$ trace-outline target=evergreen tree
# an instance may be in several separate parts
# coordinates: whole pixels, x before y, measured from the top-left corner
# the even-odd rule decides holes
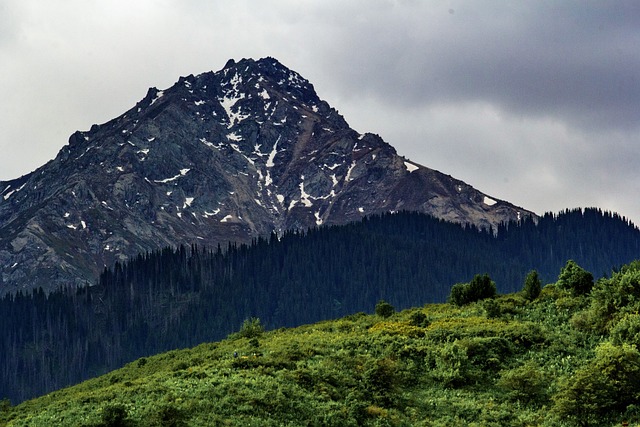
[[[539,295],[541,291],[541,282],[539,278],[537,270],[531,270],[526,277],[523,289],[523,295],[527,300],[532,301],[536,299]]]
[[[561,289],[569,290],[575,295],[583,295],[590,292],[594,283],[592,274],[579,266],[575,261],[571,260],[570,259],[562,269],[558,278],[557,286]]]
[[[473,279],[469,282],[468,289],[468,294],[469,302],[473,302],[495,297],[497,292],[496,284],[492,281],[488,274],[484,274],[482,275],[475,275]]]

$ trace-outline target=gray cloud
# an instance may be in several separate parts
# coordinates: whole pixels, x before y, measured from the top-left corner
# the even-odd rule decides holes
[[[640,83],[637,71],[640,65],[640,53],[637,48],[640,20],[639,7],[630,3],[626,6],[610,2],[590,10],[563,1],[563,7],[547,6],[542,1],[534,7],[505,6],[504,2],[466,2],[449,14],[445,5],[435,6],[431,1],[414,6],[398,6],[387,10],[369,11],[368,18],[342,29],[341,38],[354,42],[352,49],[331,50],[342,76],[343,90],[363,91],[408,108],[421,105],[478,100],[494,103],[505,110],[537,115],[559,117],[581,126],[618,126],[637,127],[640,117]],[[380,21],[388,23],[392,30],[386,32]]]
[[[635,201],[640,185],[638,143],[640,135],[640,5],[633,1],[583,2],[412,0],[297,1],[293,0],[215,2],[202,0],[153,0],[100,2],[95,0],[5,0],[0,7],[0,58],[2,65],[0,112],[0,179],[9,179],[30,171],[54,157],[73,131],[110,120],[135,104],[151,85],[166,89],[182,75],[220,69],[229,58],[273,56],[311,80],[321,97],[338,109],[357,130],[376,132],[409,158],[462,179],[495,197],[541,212],[579,206],[597,206],[619,212],[640,222],[640,201]]]

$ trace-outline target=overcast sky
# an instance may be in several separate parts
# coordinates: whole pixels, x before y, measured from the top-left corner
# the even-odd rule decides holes
[[[54,157],[75,130],[84,130],[120,115],[144,97],[149,87],[168,88],[181,76],[221,69],[228,59],[274,57],[309,80],[321,97],[339,111],[356,131],[377,133],[409,159],[464,181],[492,196],[540,213],[568,208],[595,206],[618,212],[640,225],[640,5],[639,1],[534,0],[530,1],[450,0],[235,0],[231,1],[199,0],[1,0],[0,11],[0,180],[14,179],[33,170]]]

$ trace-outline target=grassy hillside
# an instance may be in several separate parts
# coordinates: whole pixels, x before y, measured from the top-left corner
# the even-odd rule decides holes
[[[374,314],[358,313],[344,318],[299,327],[265,332],[257,319],[248,319],[236,333],[221,341],[140,359],[114,372],[12,407],[4,403],[0,413],[0,426],[455,426],[618,426],[625,420],[636,426],[640,421],[640,354],[635,346],[640,343],[640,263],[636,262],[593,284],[588,274],[571,262],[562,270],[557,283],[545,286],[537,297],[535,292],[505,295],[460,305],[432,304],[395,313],[388,304],[377,304]]]

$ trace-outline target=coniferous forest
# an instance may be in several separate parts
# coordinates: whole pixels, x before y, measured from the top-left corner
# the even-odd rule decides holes
[[[109,371],[138,358],[171,349],[189,347],[202,342],[218,340],[237,330],[246,318],[258,317],[268,329],[293,326],[370,310],[382,299],[399,309],[446,300],[454,284],[469,281],[475,274],[486,273],[496,284],[499,293],[519,292],[528,273],[535,269],[543,284],[554,280],[569,259],[598,277],[610,275],[618,267],[640,257],[640,231],[624,218],[594,208],[545,215],[536,222],[531,220],[503,225],[497,230],[484,230],[453,224],[419,213],[403,213],[374,216],[350,225],[317,228],[261,238],[248,245],[225,244],[210,249],[194,245],[160,249],[106,269],[95,286],[79,289],[61,289],[46,296],[42,290],[5,296],[0,300],[0,318],[3,324],[0,340],[0,399],[8,398],[15,403]]]

